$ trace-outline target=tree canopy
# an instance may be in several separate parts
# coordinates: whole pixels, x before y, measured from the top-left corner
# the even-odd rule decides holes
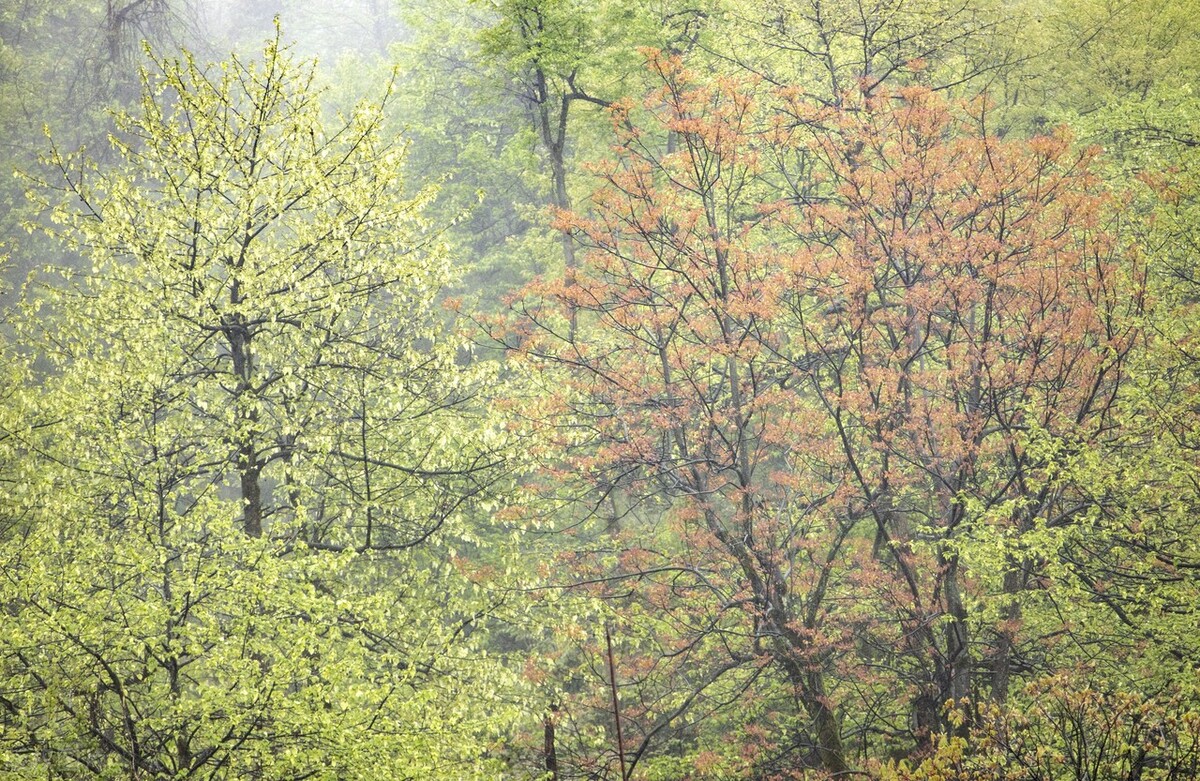
[[[428,194],[405,195],[401,170],[404,150],[380,135],[381,106],[363,103],[348,118],[324,119],[310,66],[297,62],[275,40],[257,61],[204,69],[189,59],[151,59],[138,112],[119,115],[113,141],[121,164],[103,166],[56,150],[48,160],[62,176],[48,191],[56,235],[91,264],[39,282],[19,331],[44,362],[40,391],[20,393],[19,419],[6,431],[29,479],[6,503],[4,638],[2,642],[5,764],[24,777],[371,777],[378,762],[396,763],[415,776],[479,766],[474,744],[491,729],[466,709],[466,687],[496,687],[499,674],[461,633],[489,613],[489,602],[452,568],[449,551],[470,537],[472,511],[497,481],[504,443],[475,398],[489,367],[459,367],[460,347],[435,299],[452,272],[421,210]]]
[[[519,779],[523,781],[949,781],[1184,781],[1200,774],[1198,323],[1197,11],[1192,0],[807,0],[791,3],[529,0],[240,6],[215,0],[67,4],[45,0],[0,10],[0,127],[10,131],[3,164],[22,173],[0,187],[6,280],[0,360],[0,779]]]

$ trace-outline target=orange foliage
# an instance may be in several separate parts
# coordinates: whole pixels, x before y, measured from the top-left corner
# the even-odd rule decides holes
[[[662,525],[628,532],[654,536],[592,566],[622,600],[643,600],[671,657],[626,660],[627,668],[651,685],[707,687],[729,671],[767,661],[791,692],[811,743],[794,761],[840,774],[850,760],[839,710],[871,714],[874,729],[908,737],[914,750],[931,751],[933,735],[949,728],[941,703],[982,693],[973,669],[980,659],[1005,669],[1019,622],[1011,615],[993,632],[974,636],[967,591],[978,583],[960,564],[955,546],[959,536],[999,522],[1016,534],[1029,530],[1061,500],[1042,478],[1049,466],[1023,444],[1032,428],[1069,443],[1100,437],[1110,422],[1143,295],[1140,269],[1123,257],[1107,228],[1112,209],[1088,168],[1095,151],[1077,152],[1066,134],[1006,142],[986,134],[986,111],[954,107],[923,88],[845,98],[840,106],[808,104],[794,92],[769,93],[755,82],[701,81],[675,58],[651,52],[648,60],[664,85],[643,102],[651,122],[634,131],[628,103],[613,112],[620,130],[617,159],[594,169],[602,184],[584,213],[556,215],[555,223],[591,250],[570,278],[536,280],[515,303],[514,347],[552,390],[537,421],[549,435],[554,481],[582,476],[603,491],[670,500]],[[660,714],[649,705],[639,711],[649,733]],[[990,682],[999,700],[1006,680],[998,674]]]

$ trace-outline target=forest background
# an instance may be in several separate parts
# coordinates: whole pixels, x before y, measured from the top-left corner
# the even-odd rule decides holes
[[[306,2],[18,0],[0,6],[0,236],[4,240],[0,439],[0,779],[827,779],[1189,779],[1200,776],[1200,353],[1200,177],[1200,8],[1191,0],[651,0],[457,0]]]

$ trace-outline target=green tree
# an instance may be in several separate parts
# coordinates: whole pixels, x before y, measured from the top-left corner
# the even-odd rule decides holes
[[[592,4],[566,0],[516,0],[496,3],[428,1],[407,10],[413,39],[400,49],[404,119],[412,129],[414,166],[447,180],[437,207],[456,217],[466,213],[453,236],[473,257],[482,258],[471,281],[492,304],[498,298],[493,288],[512,289],[536,273],[564,264],[575,265],[575,243],[546,229],[545,208],[565,209],[580,198],[587,179],[577,177],[579,162],[606,154],[611,120],[603,108],[613,101],[642,92],[647,84],[638,47],[683,48],[693,44],[705,15],[703,9],[671,1],[649,4],[615,0]]]
[[[1011,555],[1022,562],[1020,579],[1056,584],[1052,591],[1030,591],[1022,608],[1025,659],[1044,664],[1055,648],[1054,670],[1074,660],[1097,666],[1149,697],[1191,671],[1198,654],[1193,630],[1197,602],[1195,382],[1196,297],[1197,197],[1197,141],[1200,137],[1200,107],[1193,89],[1200,65],[1194,44],[1198,34],[1196,4],[1187,0],[1149,0],[1139,3],[1113,3],[1100,0],[1061,0],[1042,5],[1037,25],[1040,53],[1027,62],[1021,111],[1042,122],[1067,120],[1084,140],[1102,145],[1106,154],[1099,159],[1107,184],[1124,202],[1126,215],[1121,238],[1145,262],[1148,307],[1142,319],[1144,340],[1131,355],[1130,374],[1111,427],[1085,447],[1047,437],[1041,446],[1054,464],[1055,490],[1087,510],[1078,523],[1047,528]]]
[[[798,3],[772,1],[765,3],[729,2],[709,45],[713,54],[744,72],[754,73],[779,86],[802,92],[819,101],[838,103],[861,89],[868,93],[887,83],[889,87],[915,82],[940,89],[953,89],[969,84],[972,92],[1011,70],[1017,57],[1011,38],[1021,17],[1015,4],[978,0],[808,0]]]
[[[322,116],[312,66],[294,62],[275,37],[256,64],[232,60],[207,70],[192,60],[151,59],[138,112],[119,115],[113,143],[121,164],[106,166],[55,151],[49,161],[62,175],[47,199],[59,238],[89,261],[36,291],[17,328],[50,368],[38,393],[23,392],[23,423],[3,433],[21,459],[4,514],[13,519],[3,540],[0,631],[0,768],[18,778],[373,778],[385,766],[406,777],[468,777],[480,768],[486,722],[504,711],[470,709],[464,687],[477,698],[504,677],[467,635],[495,606],[494,596],[459,575],[454,550],[471,544],[470,509],[492,492],[502,441],[474,401],[488,368],[467,366],[436,302],[451,269],[421,211],[431,194],[404,195],[402,150],[381,134],[382,107],[365,104],[332,125]]]

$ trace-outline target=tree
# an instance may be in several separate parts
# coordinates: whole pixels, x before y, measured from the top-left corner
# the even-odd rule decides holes
[[[904,594],[893,607],[905,628],[906,656],[924,666],[918,677],[931,689],[917,698],[917,731],[937,732],[942,702],[978,695],[971,678],[977,653],[990,674],[990,695],[1001,702],[1007,696],[1016,608],[1008,607],[975,652],[964,591],[967,580],[1002,571],[1004,595],[1028,589],[1040,553],[1033,542],[1038,528],[1070,526],[1096,507],[1090,497],[1074,496],[1050,478],[1062,462],[1099,446],[1118,424],[1114,411],[1127,380],[1128,356],[1138,344],[1145,271],[1121,249],[1096,181],[1088,172],[1089,152],[1074,153],[1063,136],[1004,145],[982,134],[985,119],[964,131],[920,93],[901,93],[901,107],[867,123],[851,118],[820,144],[840,197],[831,211],[819,206],[807,210],[802,237],[834,253],[811,276],[818,303],[838,311],[804,333],[811,348],[845,355],[814,372],[813,387],[834,429],[861,504],[875,527],[875,543]],[[1022,541],[1003,563],[975,558],[975,573],[966,572],[958,552],[977,554],[997,535]]]
[[[1063,136],[1008,143],[986,134],[986,114],[955,110],[922,88],[845,99],[842,107],[806,100],[798,90],[770,93],[736,80],[705,83],[668,56],[650,60],[664,87],[645,101],[655,123],[622,133],[619,160],[604,169],[590,215],[562,214],[559,225],[591,249],[574,282],[553,278],[534,285],[517,305],[515,348],[548,397],[544,426],[557,433],[565,461],[554,479],[575,472],[598,491],[667,496],[673,505],[662,525],[621,536],[593,566],[615,594],[644,603],[658,624],[663,660],[687,659],[677,681],[697,680],[697,648],[716,670],[760,668],[753,691],[776,700],[766,710],[789,711],[774,682],[783,682],[793,714],[769,741],[782,767],[814,765],[834,774],[850,769],[853,749],[873,753],[872,734],[922,750],[944,728],[943,703],[985,692],[973,672],[985,665],[992,697],[1005,697],[1017,615],[988,613],[987,588],[1009,593],[1031,587],[1026,557],[968,567],[958,554],[967,541],[984,548],[1044,525],[1070,524],[1088,505],[1056,491],[1045,477],[1056,461],[1025,436],[1034,428],[1069,450],[1088,447],[1106,433],[1136,332],[1141,280],[1106,227],[1106,203],[1089,171],[1090,153],[1076,153]],[[662,151],[663,130],[675,133],[678,147]]]
[[[121,4],[92,2],[64,3],[51,0],[33,0],[0,8],[0,157],[0,235],[14,261],[5,268],[5,279],[18,284],[35,266],[61,250],[33,236],[18,242],[21,223],[30,217],[20,181],[13,172],[34,169],[44,141],[42,128],[50,125],[73,146],[83,144],[100,148],[110,128],[105,112],[109,105],[130,101],[137,92],[136,69],[130,66],[128,54],[137,51],[140,34],[160,42],[174,41],[178,26],[165,2]]]
[[[38,290],[18,327],[50,367],[39,395],[26,394],[28,425],[4,432],[24,456],[7,514],[21,518],[3,538],[0,763],[18,777],[241,778],[372,777],[382,764],[414,776],[470,775],[478,769],[488,719],[467,708],[463,686],[484,692],[503,676],[466,636],[494,607],[495,596],[461,578],[454,566],[454,545],[470,545],[469,507],[490,494],[502,441],[473,399],[488,369],[466,365],[436,300],[451,271],[420,211],[430,193],[404,196],[402,151],[381,134],[382,107],[364,104],[332,126],[322,116],[312,66],[294,62],[276,36],[256,64],[234,59],[208,70],[190,60],[151,59],[138,113],[119,115],[114,143],[121,165],[109,167],[55,151],[49,161],[62,177],[47,198],[60,239],[86,256],[91,267]]]
[[[1020,59],[1012,42],[1023,16],[1020,5],[979,0],[808,0],[802,3],[730,4],[726,19],[708,45],[713,55],[778,86],[803,91],[813,100],[837,102],[848,92],[919,83],[941,90],[956,90],[965,86],[968,95],[986,87],[994,78],[1008,76]]]
[[[587,83],[592,79],[611,78],[616,64],[605,47],[633,49],[636,32],[645,22],[632,4],[612,3],[584,6],[568,0],[517,0],[498,4],[496,22],[480,34],[483,55],[506,71],[510,88],[523,105],[550,167],[550,204],[559,209],[570,209],[571,199],[567,188],[569,127],[572,109],[581,104],[610,105],[608,100]],[[575,267],[574,244],[565,236],[561,244],[566,267]]]
[[[500,304],[496,289],[512,290],[546,267],[574,264],[575,245],[547,229],[546,208],[568,209],[578,197],[577,162],[605,153],[609,130],[603,107],[630,90],[641,91],[644,78],[636,52],[638,46],[689,46],[705,14],[701,9],[672,2],[648,5],[621,0],[592,4],[563,0],[522,0],[494,3],[429,1],[407,9],[413,40],[400,48],[404,119],[412,129],[414,165],[446,181],[436,208],[459,220],[452,236],[473,256],[481,259],[467,285],[480,290],[490,309]]]
[[[1018,779],[1022,781],[1081,781],[1098,778],[1131,780],[1150,777],[1175,781],[1194,777],[1200,766],[1200,715],[1195,708],[1194,687],[1179,681],[1150,696],[1124,689],[1115,681],[1099,678],[1093,668],[1079,681],[1071,671],[1040,677],[1023,687],[1021,708],[1001,708],[991,704],[979,706],[969,738],[941,738],[930,755],[917,762],[887,763],[877,777],[891,781],[921,781],[951,777],[971,781]],[[968,715],[960,710],[954,718],[966,720]]]
[[[1195,38],[1195,5],[1184,1],[1119,4],[1068,1],[1047,6],[1042,26],[1056,44],[1028,67],[1052,69],[1059,78],[1041,80],[1040,102],[1025,98],[1046,117],[1068,118],[1082,139],[1105,147],[1098,171],[1121,199],[1127,215],[1126,241],[1144,258],[1148,306],[1144,314],[1144,341],[1132,355],[1130,377],[1115,417],[1119,424],[1101,447],[1063,457],[1057,478],[1064,491],[1091,499],[1092,509],[1082,523],[1057,529],[1044,544],[1057,552],[1045,562],[1041,576],[1056,583],[1055,596],[1041,605],[1027,604],[1027,621],[1069,638],[1077,655],[1102,669],[1121,671],[1130,686],[1152,699],[1193,665],[1198,653],[1190,631],[1196,602],[1195,502],[1194,361],[1190,345],[1194,341],[1196,160],[1194,150],[1200,129],[1198,107],[1192,89],[1198,63],[1188,43]]]

